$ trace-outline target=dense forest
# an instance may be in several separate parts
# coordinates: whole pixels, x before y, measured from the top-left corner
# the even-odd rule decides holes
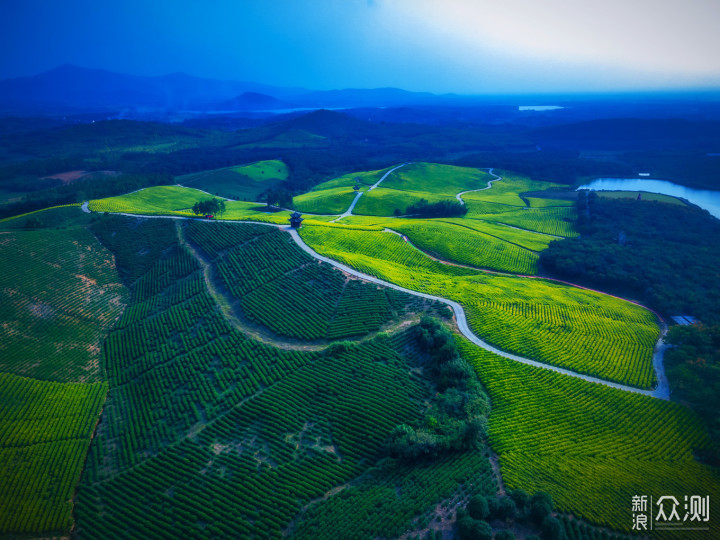
[[[710,327],[696,324],[695,325],[675,326],[670,329],[665,341],[674,347],[667,350],[664,357],[667,372],[672,384],[674,399],[686,402],[705,420],[710,434],[715,443],[714,452],[704,456],[716,466],[720,466],[720,325]]]
[[[540,261],[544,269],[553,275],[638,299],[665,315],[688,314],[709,323],[720,321],[720,253],[720,222],[705,211],[691,206],[666,204],[658,202],[600,198],[593,192],[578,197],[578,229],[582,234],[577,238],[553,242],[541,255]]]

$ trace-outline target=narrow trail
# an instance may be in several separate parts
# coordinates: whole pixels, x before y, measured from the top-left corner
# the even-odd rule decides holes
[[[563,374],[626,391],[650,396],[662,399],[668,399],[669,395],[666,378],[658,376],[658,387],[653,390],[645,390],[578,373],[570,370],[522,357],[499,349],[482,340],[470,330],[464,309],[460,304],[452,300],[408,289],[363,273],[319,254],[307,245],[298,234],[297,230],[282,226],[281,229],[288,231],[299,246],[310,255],[316,258],[370,282],[420,297],[444,303],[450,306],[455,313],[458,329],[463,336],[473,343],[488,351],[500,356],[525,364],[554,371]],[[658,358],[662,363],[662,354],[665,349],[662,349]],[[658,345],[662,344],[662,333]]]
[[[213,264],[193,245],[186,238],[182,224],[178,221],[176,225],[177,236],[180,245],[186,248],[195,259],[201,267],[208,292],[220,309],[229,324],[244,334],[260,342],[280,348],[290,350],[317,351],[322,350],[328,346],[310,343],[302,344],[284,339],[277,335],[247,322],[240,309],[239,301],[231,297],[220,283]]]
[[[487,168],[488,173],[494,177],[494,179],[489,181],[487,187],[471,190],[465,191],[457,194],[456,198],[461,204],[465,205],[465,201],[462,199],[462,195],[473,192],[486,190],[492,188],[492,183],[503,179],[501,176],[497,175],[493,172],[494,168]]]
[[[667,327],[659,314],[651,310],[659,319],[661,326],[661,332],[654,351],[653,364],[658,384],[654,390],[645,390],[579,373],[566,369],[519,356],[499,349],[481,339],[470,330],[464,309],[460,304],[452,300],[412,290],[358,271],[346,265],[317,253],[305,243],[296,230],[284,225],[253,221],[213,220],[200,219],[200,221],[225,221],[233,223],[243,223],[258,224],[276,227],[289,233],[298,246],[315,259],[325,262],[349,274],[369,282],[430,300],[440,302],[450,306],[455,314],[458,330],[463,336],[476,345],[499,356],[521,363],[557,372],[566,375],[629,392],[641,394],[665,400],[669,400],[670,390],[663,366],[664,352],[668,346],[662,342]],[[542,279],[598,293],[620,299],[648,309],[637,302],[561,280],[537,276],[510,274],[465,266],[467,268],[497,274],[532,279]],[[134,217],[176,219],[181,220],[196,219],[182,216],[149,216],[134,214],[119,214]],[[488,187],[473,191],[479,191],[491,188],[493,182],[503,178],[492,173],[493,167],[488,172],[496,178],[488,182]],[[390,173],[406,164],[390,169],[371,189],[378,186]],[[335,220],[350,214],[354,204],[346,212]],[[439,262],[459,266],[464,266],[444,261],[431,257]],[[228,306],[228,301],[218,302],[222,306]],[[464,203],[460,196],[469,191],[457,195],[458,200]],[[230,312],[234,319],[240,324],[240,320]],[[431,256],[415,247],[419,251],[429,257]],[[389,229],[388,233],[400,234]],[[276,342],[281,347],[283,342]],[[264,342],[273,344],[272,340]],[[359,193],[354,202],[360,197]],[[320,345],[321,349],[327,345]]]
[[[364,192],[360,191],[356,195],[353,201],[349,207],[344,213],[340,215],[335,219],[330,221],[329,223],[333,223],[345,217],[351,216],[354,208],[360,198]],[[406,162],[389,170],[374,184],[367,190],[371,191],[380,185],[380,183],[386,179],[386,177],[396,170],[411,163]]]
[[[380,332],[392,335],[419,321],[419,316],[406,317],[374,332],[369,332],[358,338],[345,338],[333,340],[322,339],[310,340],[293,339],[274,332],[261,325],[248,321],[242,312],[239,300],[233,298],[222,283],[217,273],[215,265],[186,238],[184,229],[180,221],[176,221],[176,230],[179,243],[188,250],[201,267],[208,292],[218,306],[229,324],[242,333],[260,342],[280,349],[304,351],[320,351],[324,350],[334,343],[341,341],[348,341],[356,343],[366,342],[376,337]]]

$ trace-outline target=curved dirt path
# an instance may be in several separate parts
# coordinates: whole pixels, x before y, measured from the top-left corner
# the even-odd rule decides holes
[[[494,176],[494,179],[488,181],[487,187],[481,188],[474,190],[470,190],[459,193],[456,195],[456,199],[462,204],[465,205],[465,201],[462,199],[462,195],[473,192],[486,190],[492,188],[492,183],[497,181],[502,180],[502,177],[497,175],[493,172],[494,168],[486,168],[486,169],[490,175]],[[483,168],[479,169],[483,171]]]
[[[243,223],[273,226],[288,232],[301,249],[314,258],[327,263],[349,274],[369,282],[430,300],[441,302],[451,307],[455,315],[458,329],[463,336],[476,345],[499,356],[521,363],[550,370],[587,381],[634,393],[641,394],[665,400],[669,399],[670,391],[663,367],[663,356],[667,345],[662,342],[663,331],[656,345],[653,361],[658,382],[658,386],[652,390],[645,390],[579,373],[566,369],[519,356],[499,349],[481,339],[471,331],[468,325],[465,311],[459,303],[445,298],[404,288],[395,284],[358,271],[344,264],[319,254],[306,244],[299,234],[297,230],[288,226],[256,221],[212,220],[200,219],[200,221],[224,221],[232,223]],[[135,214],[120,213],[129,217],[189,220],[194,218],[179,216],[151,216]]]
[[[351,216],[354,208],[360,198],[363,195],[364,191],[359,191],[356,195],[353,201],[349,207],[344,213],[340,215],[335,219],[329,222],[331,223],[335,222],[345,217]],[[386,177],[396,170],[410,163],[406,162],[389,170],[374,184],[366,191],[371,191],[377,187]]]

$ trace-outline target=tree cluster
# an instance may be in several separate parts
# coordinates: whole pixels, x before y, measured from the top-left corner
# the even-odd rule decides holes
[[[423,198],[419,201],[408,206],[405,213],[411,215],[416,215],[424,217],[449,217],[462,216],[466,214],[468,210],[466,206],[458,201],[445,200],[432,203]]]
[[[289,190],[282,187],[277,187],[266,190],[260,197],[260,199],[265,201],[268,207],[275,206],[285,208],[292,208],[293,202],[293,198],[292,194]]]
[[[501,522],[507,525],[511,525],[515,522],[519,522],[532,529],[539,528],[542,540],[561,540],[566,537],[563,523],[552,515],[553,507],[552,497],[548,493],[540,491],[536,493],[531,497],[523,490],[519,489],[510,492],[508,496],[501,497],[476,495],[471,498],[465,508],[458,511],[457,526],[460,540],[493,539],[490,522]],[[511,540],[515,538],[514,534],[506,529],[502,529],[495,533],[495,539],[501,539]],[[526,538],[530,539],[539,537],[532,535]]]
[[[192,208],[193,214],[198,215],[214,215],[216,214],[223,215],[226,209],[224,200],[213,198],[208,200],[202,200],[195,203]]]
[[[406,459],[416,459],[428,456],[436,456],[449,451],[468,449],[476,447],[486,432],[489,401],[480,384],[472,367],[464,360],[458,356],[457,346],[453,336],[447,329],[434,319],[424,317],[417,327],[417,342],[421,350],[429,356],[428,367],[431,371],[438,390],[431,404],[417,425],[399,425],[391,433],[387,447],[390,454]]]

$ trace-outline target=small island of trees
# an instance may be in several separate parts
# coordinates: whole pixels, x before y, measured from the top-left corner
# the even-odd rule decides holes
[[[214,215],[216,214],[223,215],[226,209],[224,200],[213,198],[212,199],[199,201],[194,204],[192,208],[193,215]]]

